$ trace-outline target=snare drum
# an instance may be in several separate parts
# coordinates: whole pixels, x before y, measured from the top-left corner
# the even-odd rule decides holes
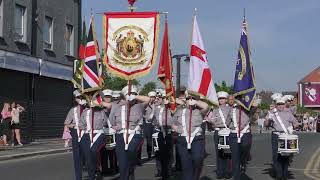
[[[218,149],[226,150],[230,150],[229,141],[230,129],[225,128],[220,130],[219,129],[218,134],[219,138],[218,143]]]
[[[159,150],[158,138],[159,132],[155,132],[157,133],[153,133],[152,137],[154,152],[160,151]]]
[[[106,137],[106,143],[105,147],[107,150],[111,150],[115,148],[116,144],[115,137],[116,132],[112,128],[108,128],[104,130]]]
[[[282,155],[289,155],[293,153],[298,153],[299,151],[299,142],[298,137],[297,135],[289,134],[283,134],[285,133],[278,135],[278,153]]]

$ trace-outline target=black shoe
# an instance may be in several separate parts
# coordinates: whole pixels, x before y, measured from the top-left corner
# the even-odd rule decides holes
[[[161,173],[160,172],[156,172],[158,173],[155,173],[155,177],[161,177]]]
[[[138,166],[142,166],[142,165],[141,161],[138,161],[137,164]]]
[[[225,179],[231,179],[232,177],[232,175],[230,174],[226,174],[225,177]]]
[[[222,175],[216,175],[216,178],[219,179],[223,179],[225,177]]]
[[[240,167],[240,171],[241,173],[245,173],[246,171],[246,165],[241,165]]]

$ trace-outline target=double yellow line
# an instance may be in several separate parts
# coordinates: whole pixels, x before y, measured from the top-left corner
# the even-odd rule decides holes
[[[319,180],[320,180],[320,148],[317,149],[317,150],[312,156],[308,162],[306,167],[304,171],[304,174],[308,177],[312,179]]]

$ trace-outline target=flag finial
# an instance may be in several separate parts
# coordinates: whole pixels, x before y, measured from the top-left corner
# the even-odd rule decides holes
[[[243,18],[245,21],[246,17],[245,12],[245,7],[243,10]]]
[[[197,12],[197,8],[194,8],[194,16],[196,16],[198,11]]]

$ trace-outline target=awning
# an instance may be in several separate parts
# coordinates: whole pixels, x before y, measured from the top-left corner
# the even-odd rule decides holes
[[[52,62],[48,61],[38,58],[15,53],[6,51],[0,50],[0,68],[2,68],[31,73],[53,78],[66,80],[70,81],[72,79],[73,71],[73,67]]]

